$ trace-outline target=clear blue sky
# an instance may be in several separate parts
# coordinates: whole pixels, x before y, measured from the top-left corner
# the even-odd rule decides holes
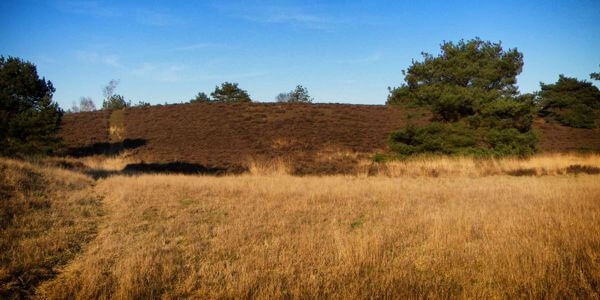
[[[278,93],[290,90],[298,84],[306,86],[317,102],[384,104],[387,94],[387,86],[398,86],[403,80],[402,72],[423,50],[437,55],[440,42],[479,37],[486,40],[501,41],[506,49],[516,47],[524,53],[525,66],[517,81],[522,92],[537,91],[540,82],[554,82],[560,73],[582,79],[589,79],[589,73],[600,70],[600,1],[335,1],[294,2],[272,1],[49,1],[1,0],[0,5],[0,54],[21,57],[37,64],[39,73],[52,81],[57,89],[55,99],[65,109],[82,96],[91,96],[98,106],[101,102],[101,88],[111,79],[120,79],[118,93],[135,102],[141,100],[155,103],[186,101],[200,91],[210,93],[216,85],[224,81],[238,82],[257,101],[272,101]]]

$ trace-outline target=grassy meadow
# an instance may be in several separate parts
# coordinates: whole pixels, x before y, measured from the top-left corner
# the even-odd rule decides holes
[[[113,298],[130,299],[153,298],[438,298],[458,297],[465,298],[598,298],[600,294],[600,170],[600,155],[546,154],[527,159],[476,160],[467,158],[426,158],[372,165],[365,162],[364,172],[341,176],[289,176],[285,161],[249,163],[250,173],[232,176],[196,176],[172,174],[118,174],[95,180],[84,173],[49,166],[57,163],[30,163],[2,160],[2,210],[14,209],[11,219],[4,213],[1,228],[0,292],[6,296],[21,295],[44,298]],[[93,170],[117,171],[136,160],[130,157],[90,157],[76,160]],[[32,191],[28,178],[40,178],[47,189],[36,194],[46,204],[38,205],[27,202],[38,199],[22,191]],[[28,276],[34,278],[28,283],[22,280]]]

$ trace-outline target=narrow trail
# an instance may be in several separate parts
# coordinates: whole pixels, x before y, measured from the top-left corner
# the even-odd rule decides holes
[[[89,175],[84,175],[93,180],[87,188],[76,192],[78,194],[86,196],[79,201],[86,201],[94,202],[97,211],[95,216],[88,216],[94,219],[88,231],[88,234],[85,239],[80,240],[75,253],[69,258],[70,259],[54,269],[54,275],[38,283],[30,295],[33,299],[59,299],[55,295],[53,290],[56,286],[56,282],[60,282],[66,273],[72,272],[78,270],[77,262],[85,259],[86,256],[93,252],[92,246],[98,238],[108,219],[110,218],[109,211],[106,207],[103,195],[97,191],[97,184],[100,179],[95,179]]]
[[[0,298],[20,299],[34,297],[39,286],[59,276],[63,269],[83,253],[86,246],[95,239],[103,214],[103,199],[95,190],[95,181],[90,176],[74,171],[48,165],[31,163],[15,160],[0,160],[0,211],[2,211],[0,231],[0,291]]]

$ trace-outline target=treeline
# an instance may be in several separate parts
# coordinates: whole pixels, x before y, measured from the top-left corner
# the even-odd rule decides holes
[[[208,96],[205,92],[200,92],[193,98],[188,101],[188,103],[207,103],[211,102],[230,103],[248,103],[252,101],[247,91],[240,88],[237,83],[225,82],[218,86],[216,86],[214,91]],[[103,89],[104,98],[101,109],[108,109],[115,110],[134,106],[139,107],[150,106],[150,103],[141,101],[135,104],[128,101],[121,95],[114,93],[119,83],[117,80],[111,80]],[[281,93],[276,96],[275,100],[280,103],[312,103],[313,99],[308,93],[308,89],[299,84],[294,90],[286,93]],[[78,103],[73,103],[72,107],[66,112],[85,112],[97,110],[93,100],[89,97],[81,97]]]
[[[541,83],[539,92],[523,94],[518,91],[516,77],[521,73],[523,66],[523,54],[516,49],[504,50],[501,44],[475,38],[467,41],[444,42],[438,55],[422,53],[423,61],[413,61],[408,70],[403,70],[404,82],[399,87],[389,88],[388,105],[410,107],[418,107],[432,111],[433,121],[424,126],[409,126],[390,133],[390,153],[379,157],[384,159],[426,154],[493,156],[515,155],[526,156],[536,152],[538,137],[532,129],[533,120],[538,117],[575,128],[595,128],[600,114],[600,90],[590,82],[560,75],[556,83],[548,84]],[[17,58],[0,56],[0,155],[25,155],[48,154],[60,147],[61,140],[56,137],[64,111],[52,99],[55,90],[51,82],[38,76],[35,65]],[[248,92],[240,88],[237,83],[225,82],[215,87],[210,96],[202,91],[187,102],[192,103],[242,103],[253,102]],[[102,109],[117,110],[134,106],[150,106],[148,102],[141,101],[134,104],[115,92],[120,81],[112,80],[103,88]],[[282,103],[311,103],[313,99],[305,87],[298,85],[294,90],[276,95],[275,100]],[[98,110],[90,97],[83,97],[66,112],[81,112]],[[591,79],[600,81],[600,73],[591,73]]]

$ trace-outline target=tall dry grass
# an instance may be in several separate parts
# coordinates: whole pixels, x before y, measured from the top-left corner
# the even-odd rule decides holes
[[[575,173],[579,171],[600,174],[600,155],[596,154],[554,153],[547,153],[524,158],[509,157],[496,159],[488,158],[479,159],[470,157],[426,157],[387,162],[375,166],[375,174],[384,175],[393,177],[412,176],[458,176],[479,177],[505,174],[518,176],[529,175],[533,176],[554,175],[563,175],[569,173]]]
[[[124,298],[128,299],[159,298],[424,298],[464,297],[469,298],[598,298],[600,285],[600,177],[591,175],[528,177],[493,176],[474,178],[468,176],[431,178],[427,176],[394,178],[382,176],[365,177],[347,176],[315,177],[294,177],[280,174],[214,177],[170,175],[118,176],[100,180],[95,190],[104,197],[105,216],[95,241],[56,278],[43,284],[37,292],[42,298]]]
[[[31,296],[39,283],[56,275],[58,267],[65,264],[77,254],[85,243],[93,238],[96,228],[98,217],[101,212],[99,199],[93,192],[91,179],[81,174],[57,168],[44,167],[14,160],[0,159],[0,298],[19,298]]]
[[[319,161],[326,163],[332,160],[347,160],[357,161],[355,167],[347,174],[361,177],[370,176],[401,177],[480,177],[500,175],[523,176],[550,176],[581,173],[594,174],[600,174],[600,154],[552,153],[540,154],[525,158],[510,157],[500,158],[479,158],[455,156],[436,156],[418,157],[377,163],[364,158],[364,154],[336,150],[322,153],[318,155]],[[294,163],[291,159],[278,158],[271,160],[265,160],[249,159],[247,164],[250,174],[258,175],[277,174],[293,174]]]

